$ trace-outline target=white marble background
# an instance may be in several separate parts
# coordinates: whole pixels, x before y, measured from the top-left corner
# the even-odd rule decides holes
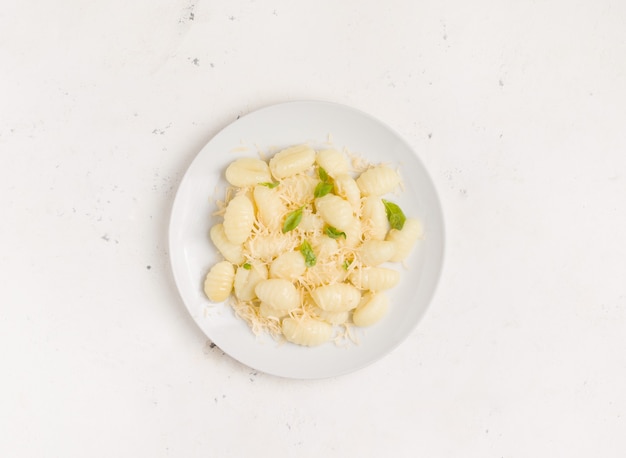
[[[527,457],[624,457],[626,450],[626,3],[615,0],[476,1],[444,0],[335,1],[73,0],[5,1],[0,14],[0,457],[275,457],[360,456],[520,458]],[[443,203],[447,226],[447,255],[441,283],[427,315],[401,347],[366,369],[335,379],[296,382],[262,374],[237,363],[209,343],[188,314],[172,282],[165,232],[176,187],[190,161],[213,135],[238,116],[275,102],[317,98],[355,106],[389,123],[413,145],[432,174]]]

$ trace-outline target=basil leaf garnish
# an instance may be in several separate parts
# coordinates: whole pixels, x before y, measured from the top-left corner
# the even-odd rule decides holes
[[[329,176],[325,169],[321,167],[318,167],[318,175],[321,181],[324,182],[328,182],[329,180]]]
[[[326,234],[327,235],[331,238],[336,239],[340,237],[346,238],[346,233],[341,231],[331,226],[327,226],[324,230]]]
[[[316,264],[316,257],[313,251],[311,246],[307,240],[304,240],[300,247],[300,251],[305,259],[305,265],[310,268]]]
[[[403,212],[398,205],[392,202],[382,199],[382,201],[385,207],[387,218],[390,224],[393,229],[401,230],[403,228],[406,218]]]
[[[288,214],[285,220],[282,228],[282,232],[285,233],[290,231],[296,228],[301,221],[302,217],[303,208],[301,207],[295,210]]]
[[[327,194],[333,189],[333,184],[331,183],[325,182],[321,182],[319,183],[318,183],[314,191],[314,197],[317,198],[322,197]]]

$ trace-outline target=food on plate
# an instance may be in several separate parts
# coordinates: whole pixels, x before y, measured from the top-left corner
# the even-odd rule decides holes
[[[204,292],[211,301],[218,302],[226,300],[231,293],[235,277],[235,267],[228,261],[221,261],[214,265],[209,271],[205,278],[204,285]]]
[[[210,267],[204,281],[204,292],[211,302],[229,301],[238,316],[246,321],[255,333],[266,331],[289,342],[304,346],[315,346],[330,341],[351,326],[371,326],[383,319],[391,305],[387,293],[402,280],[397,264],[405,260],[423,234],[421,222],[415,217],[406,217],[398,204],[389,199],[389,195],[401,192],[402,181],[398,172],[388,164],[371,164],[361,161],[357,170],[346,153],[333,148],[316,149],[305,144],[286,147],[267,160],[256,158],[237,158],[225,169],[225,177],[229,185],[224,202],[218,202],[219,221],[210,228],[209,237],[223,258]]]

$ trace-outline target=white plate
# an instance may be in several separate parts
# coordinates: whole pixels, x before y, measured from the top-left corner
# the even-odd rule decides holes
[[[169,250],[174,277],[183,300],[191,315],[210,340],[227,354],[244,364],[259,371],[284,377],[307,379],[335,376],[355,371],[381,358],[402,342],[413,330],[423,315],[434,293],[440,274],[443,259],[444,231],[441,207],[433,184],[425,168],[409,145],[391,129],[369,115],[352,108],[328,102],[304,101],[273,105],[244,116],[222,130],[202,149],[185,174],[177,192],[170,221]],[[382,321],[371,327],[357,330],[358,344],[339,347],[332,343],[312,348],[278,343],[268,336],[256,337],[243,321],[235,317],[228,304],[211,304],[202,292],[203,279],[210,266],[220,259],[208,236],[209,229],[218,220],[210,215],[216,209],[215,200],[223,197],[226,184],[223,175],[226,165],[236,158],[245,156],[258,157],[258,151],[269,152],[294,144],[309,142],[313,147],[326,146],[329,140],[337,148],[345,148],[373,162],[390,162],[398,166],[406,188],[399,196],[392,196],[407,215],[421,219],[425,228],[425,238],[406,261],[400,284],[389,293],[391,304],[388,314]]]

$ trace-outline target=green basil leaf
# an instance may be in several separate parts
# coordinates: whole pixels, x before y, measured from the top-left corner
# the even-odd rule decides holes
[[[281,183],[279,182],[263,182],[258,184],[265,186],[266,186],[271,189],[275,188],[276,187]]]
[[[324,230],[326,234],[327,235],[331,238],[336,239],[340,237],[346,238],[347,237],[345,232],[340,231],[335,228],[331,226],[326,226]]]
[[[285,233],[290,231],[296,228],[301,221],[302,217],[303,208],[301,206],[299,209],[295,210],[288,214],[285,220],[282,228],[282,232]]]
[[[313,251],[311,246],[308,241],[304,240],[300,247],[300,251],[305,259],[305,265],[310,268],[316,264],[316,257]]]
[[[347,271],[351,263],[351,261],[345,260],[342,265],[344,269],[345,270]]]
[[[319,167],[318,170],[318,175],[321,181],[327,183],[325,182],[329,182],[329,177],[326,171],[321,167]]]
[[[403,228],[406,218],[404,214],[398,205],[392,202],[382,199],[382,201],[385,207],[387,218],[392,228],[399,230]]]
[[[247,270],[251,270],[252,266],[250,263],[244,263],[242,266],[243,268]]]
[[[320,182],[316,187],[314,193],[314,197],[317,198],[322,197],[327,194],[333,189],[333,185],[332,183],[324,182]]]

